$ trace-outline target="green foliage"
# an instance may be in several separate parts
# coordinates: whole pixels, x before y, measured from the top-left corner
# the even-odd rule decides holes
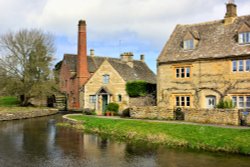
[[[112,111],[117,113],[119,109],[119,105],[116,103],[109,103],[107,106],[106,111]]]
[[[70,118],[75,119],[80,121],[84,121],[84,130],[88,132],[94,132],[100,134],[105,134],[114,137],[119,140],[127,141],[132,142],[141,142],[139,141],[155,144],[184,147],[193,149],[215,151],[222,151],[234,153],[250,154],[250,129],[232,129],[226,128],[197,125],[187,125],[170,123],[152,122],[133,120],[129,120],[105,119],[93,117],[81,116],[70,116]]]
[[[144,81],[140,80],[138,81],[132,81],[127,83],[126,86],[126,90],[129,96],[132,97],[146,96],[147,92],[147,87],[148,83]]]
[[[130,117],[130,109],[128,108],[124,110],[123,109],[121,116],[122,117]]]
[[[25,106],[29,105],[32,98],[41,97],[45,97],[53,93],[52,89],[54,86],[54,82],[52,78],[51,68],[53,57],[55,51],[54,42],[53,38],[51,34],[45,33],[40,30],[33,29],[31,30],[24,29],[16,32],[10,32],[5,34],[0,37],[0,73],[1,77],[0,86],[1,91],[7,92],[5,94],[17,96],[21,97],[21,105]]]
[[[9,97],[0,97],[0,107],[9,107],[16,106],[21,102],[15,97],[7,96]]]
[[[94,109],[86,108],[84,109],[83,110],[83,114],[86,115],[96,115],[96,113]]]
[[[220,109],[231,109],[235,107],[233,104],[232,100],[220,100],[216,107]]]

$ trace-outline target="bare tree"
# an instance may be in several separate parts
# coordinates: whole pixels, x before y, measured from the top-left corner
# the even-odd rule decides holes
[[[51,34],[45,33],[40,30],[33,29],[31,30],[24,29],[17,32],[10,32],[1,36],[0,39],[0,70],[5,75],[3,79],[5,82],[5,90],[10,94],[14,94],[20,96],[21,105],[25,106],[28,105],[31,98],[45,96],[50,92],[52,84],[51,78],[51,67],[52,57],[55,51],[54,43],[54,39]]]

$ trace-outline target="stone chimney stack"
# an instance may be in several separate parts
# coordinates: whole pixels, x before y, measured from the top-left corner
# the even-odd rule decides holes
[[[237,6],[234,1],[235,0],[229,0],[227,4],[226,5],[227,10],[225,16],[225,18],[236,17],[237,17]]]
[[[77,75],[76,75],[78,82],[77,88],[75,92],[77,98],[76,101],[76,108],[79,108],[80,106],[79,93],[79,89],[85,84],[88,79],[90,75],[88,70],[87,55],[87,38],[86,25],[86,21],[84,20],[80,20],[78,26],[78,46],[77,63]]]
[[[94,49],[90,49],[90,55],[91,57],[95,56]]]
[[[132,69],[133,67],[133,56],[134,56],[132,52],[126,52],[122,54],[121,55],[121,59],[123,62],[127,62],[125,63],[130,66]]]
[[[225,17],[224,24],[227,25],[232,24],[236,18],[237,16],[237,6],[234,1],[235,0],[228,0],[228,4],[227,2],[226,7],[227,10],[224,19]]]
[[[140,60],[143,62],[145,62],[145,55],[143,54],[140,55]]]

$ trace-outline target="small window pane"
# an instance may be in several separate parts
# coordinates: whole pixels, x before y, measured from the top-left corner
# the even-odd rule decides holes
[[[190,75],[190,68],[188,66],[186,69],[186,77],[188,77],[189,79]]]
[[[250,59],[249,59],[247,60],[246,61],[246,71],[250,71]]]
[[[176,96],[176,106],[180,106],[180,100],[179,96]]]
[[[244,61],[243,60],[239,60],[239,71],[244,71]]]
[[[180,74],[180,69],[177,68],[176,71],[176,78],[179,78]]]
[[[243,33],[240,33],[239,36],[239,43],[242,44],[243,42]]]
[[[237,71],[237,61],[234,60],[232,63],[232,67],[234,73],[235,72]]]
[[[109,82],[109,75],[103,75],[103,82],[104,84],[108,84]]]
[[[190,40],[185,40],[184,43],[184,49],[186,50],[190,49],[194,49],[194,40],[192,39]]]
[[[246,99],[246,107],[249,108],[250,108],[250,96],[247,96]]]
[[[97,96],[93,95],[88,96],[90,97],[90,103],[96,103],[96,97]]]
[[[244,107],[244,97],[239,97],[239,107],[242,108]]]
[[[186,98],[186,106],[190,106],[190,97],[188,95]]]
[[[232,97],[233,106],[236,107],[237,107],[237,97],[235,96]]]
[[[185,97],[182,96],[181,99],[181,106],[185,106]]]
[[[185,68],[181,68],[181,78],[185,78]]]

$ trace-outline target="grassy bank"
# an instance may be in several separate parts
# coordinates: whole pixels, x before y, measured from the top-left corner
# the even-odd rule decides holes
[[[18,99],[15,97],[8,96],[6,97],[0,97],[0,107],[13,107],[18,106],[19,102],[20,103]]]
[[[84,121],[83,129],[87,132],[97,133],[114,137],[120,140],[131,142],[139,142],[144,141],[154,144],[158,144],[177,147],[184,147],[193,149],[213,151],[221,151],[225,152],[246,154],[250,155],[250,130],[229,129],[216,127],[212,127],[192,125],[170,124],[164,123],[148,122],[132,120],[119,120],[105,119],[93,117],[83,116],[70,116],[70,118],[81,121]]]

